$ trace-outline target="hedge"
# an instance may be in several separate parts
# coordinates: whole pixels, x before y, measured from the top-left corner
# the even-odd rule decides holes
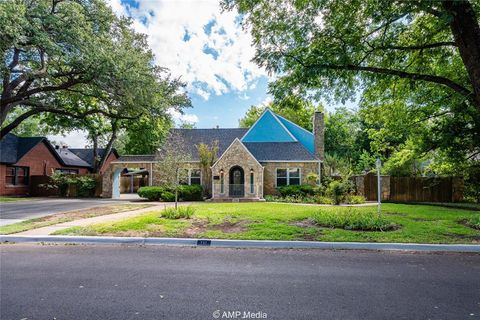
[[[161,201],[170,202],[175,201],[175,191],[173,187],[163,186],[150,186],[148,187],[143,187],[139,188],[137,192],[140,197],[145,198],[151,201]],[[197,201],[202,200],[202,194],[203,190],[201,185],[181,185],[178,189],[179,201]]]

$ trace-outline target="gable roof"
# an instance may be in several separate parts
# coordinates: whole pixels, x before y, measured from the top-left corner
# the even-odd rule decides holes
[[[214,129],[171,129],[171,134],[178,134],[184,145],[184,150],[190,157],[194,161],[199,161],[199,157],[196,146],[202,143],[210,145],[216,141],[218,141],[218,148],[219,146],[218,156],[221,156],[235,139],[236,138],[240,138],[246,133],[248,129],[242,128],[216,128]]]
[[[44,143],[58,161],[58,162],[64,166],[73,167],[80,167],[93,168],[93,149],[82,149],[56,148],[44,137],[19,137],[11,133],[9,133],[0,140],[0,163],[13,164],[17,163],[22,157],[40,143]],[[99,155],[103,155],[106,149],[99,149]],[[118,157],[118,153],[113,149],[114,154]],[[90,153],[92,157],[88,157]]]
[[[63,148],[61,147],[57,149],[55,149],[55,151],[62,160],[63,164],[67,166],[83,167],[87,167],[89,168],[93,166],[91,165],[79,157],[67,148]]]
[[[258,161],[318,161],[318,159],[311,153],[299,142],[244,142],[243,144]]]
[[[44,142],[49,149],[55,154],[53,155],[59,157],[53,152],[53,148],[45,137],[19,137],[11,133],[9,133],[0,140],[0,163],[13,164],[17,162],[26,154],[38,144]]]
[[[220,156],[215,162],[212,166],[212,168],[216,166],[227,152],[228,152],[230,148],[234,146],[235,144],[239,144],[246,152],[249,155],[256,161],[259,166],[261,166],[261,165],[256,157],[252,154],[248,148],[246,148],[245,144],[243,144],[239,138],[235,138],[234,140],[228,147]]]
[[[289,120],[277,114],[275,114],[277,118],[281,122],[282,122],[289,132],[291,132],[295,137],[310,153],[314,154],[314,137],[313,133],[309,131]]]
[[[295,137],[268,107],[262,114],[244,136],[241,140],[243,142],[296,142],[297,140]]]
[[[69,148],[67,149],[79,158],[93,167],[94,163],[94,159],[93,148],[82,148],[84,149],[76,148]],[[99,157],[103,157],[104,154],[106,150],[105,148],[99,148],[97,152]],[[118,159],[119,155],[117,151],[115,150],[117,149],[112,148],[111,153],[113,153]]]

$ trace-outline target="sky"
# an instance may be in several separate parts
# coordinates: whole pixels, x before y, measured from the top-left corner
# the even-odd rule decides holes
[[[242,28],[238,15],[234,12],[222,12],[218,0],[107,0],[117,16],[127,16],[131,18],[136,31],[147,35],[149,45],[155,55],[157,65],[168,68],[173,76],[178,77],[187,84],[186,88],[192,103],[193,107],[185,110],[184,114],[172,113],[177,123],[184,122],[192,123],[198,128],[212,128],[217,126],[225,128],[238,127],[238,121],[252,105],[265,104],[273,99],[267,93],[268,82],[272,80],[266,72],[251,61],[255,51],[251,43],[251,37],[248,31]],[[53,140],[61,142],[71,147],[84,147],[86,143],[84,133],[76,131],[66,136],[48,136]]]

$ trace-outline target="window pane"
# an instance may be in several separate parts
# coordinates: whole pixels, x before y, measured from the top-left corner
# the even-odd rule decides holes
[[[6,184],[9,185],[13,185],[14,183],[14,176],[7,176],[6,179]]]
[[[25,176],[18,176],[17,179],[17,185],[26,185],[28,180],[27,179]]]
[[[287,176],[287,170],[285,169],[277,169],[277,177],[282,177],[286,178]]]
[[[15,167],[7,167],[7,170],[6,175],[9,176],[14,176],[15,174]]]
[[[200,178],[200,176],[201,174],[199,169],[192,169],[191,172],[191,177],[194,178]]]
[[[283,186],[287,185],[287,178],[281,178],[277,177],[277,186]]]
[[[298,178],[293,178],[291,177],[289,181],[289,184],[292,185],[299,185],[300,183],[300,179]]]
[[[23,176],[25,175],[25,171],[24,168],[20,167],[17,167],[17,176]]]
[[[192,177],[190,181],[191,183],[191,185],[200,185],[200,178],[196,178]]]
[[[295,177],[293,178],[298,177],[300,176],[300,169],[298,168],[290,168],[289,170],[289,174],[290,178]]]

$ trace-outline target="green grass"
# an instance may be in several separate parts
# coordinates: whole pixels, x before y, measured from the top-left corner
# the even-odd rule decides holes
[[[400,226],[387,219],[384,215],[380,215],[373,210],[367,211],[363,210],[359,210],[356,208],[348,208],[348,210],[334,211],[321,209],[313,215],[313,219],[317,225],[326,227],[343,229],[347,230],[370,231],[388,231],[398,229]]]
[[[98,216],[111,214],[145,208],[151,206],[150,204],[124,204],[122,205],[117,205],[96,207],[88,209],[66,212],[28,220],[0,227],[0,234],[11,234],[39,228],[75,220],[83,219]]]
[[[0,202],[11,202],[25,200],[31,200],[31,198],[19,197],[0,197]]]
[[[205,203],[194,205],[195,213],[191,219],[180,219],[174,220],[162,218],[160,212],[152,212],[117,222],[98,224],[82,228],[72,228],[59,231],[58,234],[135,236],[190,237],[203,238],[297,240],[383,242],[449,243],[480,243],[480,231],[466,225],[465,221],[478,218],[480,212],[424,205],[383,204],[383,220],[398,225],[398,229],[390,231],[356,231],[339,228],[318,226],[313,219],[319,213],[320,207],[273,203],[252,203],[218,204]],[[330,206],[320,208],[326,215],[344,214],[352,209],[346,207]],[[368,215],[377,209],[373,207],[359,207],[354,210],[361,215]]]

